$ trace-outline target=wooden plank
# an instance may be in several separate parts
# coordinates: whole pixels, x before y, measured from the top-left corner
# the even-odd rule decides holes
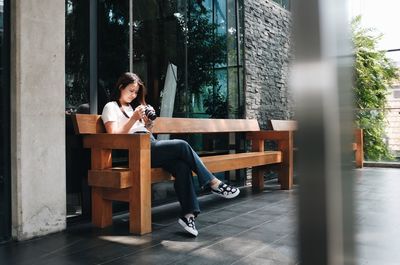
[[[266,151],[264,152],[253,152],[233,154],[219,155],[215,156],[201,157],[204,164],[210,172],[220,172],[244,168],[258,167],[282,162],[282,151]],[[151,170],[152,178],[152,183],[158,182],[160,181],[171,180],[171,175],[166,171],[160,168],[154,168]]]
[[[264,188],[264,179],[265,167],[253,167],[252,170],[252,190],[253,192],[262,191]]]
[[[293,184],[293,131],[261,131],[257,132],[250,132],[246,134],[247,139],[252,140],[252,142],[258,141],[256,145],[253,145],[253,151],[260,150],[262,146],[259,141],[267,139],[270,140],[274,140],[278,142],[278,150],[282,152],[282,163],[279,164],[278,169],[278,175],[282,190],[283,189],[291,189]],[[261,180],[259,179],[261,174],[256,168],[253,172],[256,179],[253,182],[254,185],[261,185]],[[255,186],[256,189],[261,189],[262,187]]]
[[[114,201],[118,201],[129,202],[130,196],[130,190],[129,188],[125,189],[117,189],[107,188],[103,188],[102,190],[103,194],[102,195],[104,199]]]
[[[236,132],[259,131],[260,129],[257,120],[253,119],[208,119],[186,118],[176,118],[159,117],[155,121],[152,131],[154,134],[163,133],[171,134],[178,133],[211,133],[232,132]]]
[[[151,219],[152,221],[151,210],[151,172],[150,149],[150,143],[148,138],[141,138],[138,146],[131,145],[133,146],[129,149],[129,167],[131,171],[133,185],[130,189],[129,195],[130,229],[131,234],[132,233],[141,235],[152,232]]]
[[[298,127],[297,121],[293,120],[270,120],[271,125],[273,130],[276,131],[295,131],[299,128]]]
[[[246,133],[246,139],[254,141],[255,140],[284,140],[288,139],[289,133],[291,133],[291,131],[279,131],[263,130],[265,131],[251,132]]]
[[[127,188],[132,186],[132,181],[131,172],[126,168],[109,168],[111,169],[95,170],[89,170],[88,175],[88,183],[90,186],[110,188],[121,189]]]
[[[207,168],[212,172],[219,172],[238,169],[243,168],[257,167],[258,166],[276,163],[280,163],[282,161],[281,152],[279,151],[267,151],[265,152],[252,152],[248,153],[230,154],[217,156],[203,157],[202,160]]]
[[[165,170],[161,168],[152,168],[151,171],[151,184],[156,183],[164,181],[168,181],[173,180],[173,178],[171,174]]]
[[[112,225],[112,201],[106,200],[103,197],[103,195],[102,188],[94,187],[93,186],[91,191],[92,195],[92,223],[96,226],[102,228]]]
[[[83,144],[85,148],[101,148],[116,149],[120,149],[139,148],[139,142],[146,139],[150,141],[150,134],[112,134],[102,133],[100,134],[94,134],[84,135],[83,140]]]
[[[92,223],[96,226],[103,228],[112,224],[112,202],[103,198],[102,189],[97,187],[92,187]],[[107,149],[107,150],[96,148],[92,148],[91,153],[91,168],[95,170],[99,170],[111,167],[112,162],[111,159],[111,150]]]
[[[210,119],[188,118],[178,118],[158,117],[155,121],[152,131],[154,133],[165,133],[169,134],[180,133],[211,133],[232,132],[236,132],[259,131],[260,129],[257,120],[253,119]],[[74,114],[72,118],[75,131],[78,134],[87,134],[104,133],[105,129],[100,115],[82,114]]]
[[[255,191],[260,191],[264,189],[264,169],[263,171],[261,167],[253,167],[252,170],[252,190]],[[252,152],[264,152],[264,145],[265,147],[264,139],[253,139],[252,142]]]
[[[263,166],[269,164],[280,163],[282,160],[282,153],[279,151],[267,151],[265,152],[255,152],[234,154],[230,154],[215,156],[203,157],[201,158],[207,168],[212,172],[220,172],[244,168]],[[132,186],[131,171],[127,168],[116,167],[103,170],[89,170],[89,185],[99,187],[121,189],[127,188]],[[160,168],[151,168],[151,183],[155,183],[173,179],[170,173]]]
[[[287,139],[278,141],[278,150],[282,151],[282,161],[283,162],[278,165],[278,175],[281,186],[281,190],[282,189],[288,190],[292,188],[293,184],[293,131],[288,131],[287,134]]]
[[[105,128],[100,115],[82,114],[73,114],[71,116],[74,128],[76,134],[83,134],[102,133],[106,133]]]

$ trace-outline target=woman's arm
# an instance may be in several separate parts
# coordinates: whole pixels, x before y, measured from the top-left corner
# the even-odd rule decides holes
[[[129,131],[136,121],[140,120],[144,115],[144,110],[143,106],[138,106],[134,111],[132,116],[128,119],[126,123],[120,126],[117,125],[117,122],[113,121],[106,122],[105,125],[106,132],[112,134],[125,133],[129,133]]]

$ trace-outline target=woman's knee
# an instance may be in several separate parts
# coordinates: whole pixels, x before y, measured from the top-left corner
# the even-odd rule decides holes
[[[171,141],[174,141],[174,144],[179,146],[184,147],[190,146],[185,140],[179,139],[175,139]]]
[[[191,147],[189,143],[184,140],[178,139],[175,139],[171,141],[174,141],[174,146],[179,150],[180,150],[182,155],[184,155],[189,151],[191,151]]]

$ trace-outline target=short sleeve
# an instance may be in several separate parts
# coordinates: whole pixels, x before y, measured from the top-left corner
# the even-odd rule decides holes
[[[103,111],[101,117],[103,121],[104,124],[110,121],[118,121],[118,118],[114,102],[109,102],[104,106]]]

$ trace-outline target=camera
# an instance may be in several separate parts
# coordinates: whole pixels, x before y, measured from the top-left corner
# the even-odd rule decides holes
[[[154,109],[151,105],[146,105],[144,106],[145,108],[145,114],[147,117],[149,119],[153,121],[154,120],[157,118],[156,113]]]

